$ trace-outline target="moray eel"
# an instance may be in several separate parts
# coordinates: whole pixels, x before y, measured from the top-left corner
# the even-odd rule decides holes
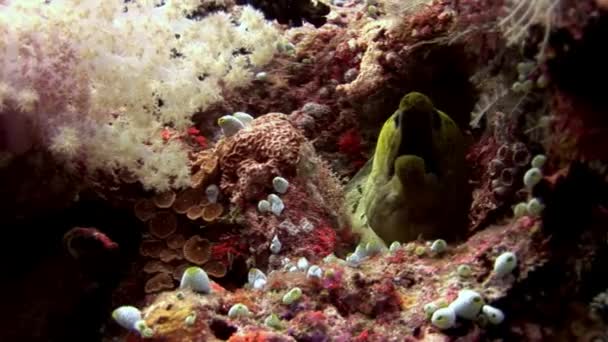
[[[438,238],[449,240],[459,237],[466,229],[469,202],[468,198],[464,156],[465,150],[463,137],[459,129],[449,116],[434,107],[430,99],[421,93],[412,92],[403,97],[398,108],[384,124],[379,135],[373,158],[356,174],[346,187],[346,200],[348,223],[353,230],[361,235],[361,243],[378,242],[382,245],[395,241],[405,242],[421,238],[427,239]]]

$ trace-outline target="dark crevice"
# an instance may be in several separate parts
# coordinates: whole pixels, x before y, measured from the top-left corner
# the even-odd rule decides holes
[[[221,340],[228,340],[231,336],[237,332],[237,328],[224,321],[225,320],[213,319],[210,325],[210,328],[215,337]]]

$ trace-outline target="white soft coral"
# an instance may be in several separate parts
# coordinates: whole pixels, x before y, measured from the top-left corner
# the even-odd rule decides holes
[[[13,91],[11,86],[5,83],[1,82],[0,83],[0,114],[3,110],[7,109],[9,100],[13,95],[12,94]]]
[[[257,68],[269,62],[274,53],[278,32],[259,12],[246,6],[237,19],[224,12],[213,13],[200,20],[189,20],[184,17],[200,1],[132,1],[54,0],[47,4],[40,1],[21,0],[0,5],[0,85],[0,111],[19,111],[38,123],[40,137],[54,153],[65,158],[85,158],[81,161],[91,170],[115,171],[125,169],[136,175],[145,187],[163,191],[171,186],[186,186],[190,178],[187,154],[180,142],[165,143],[160,137],[162,127],[169,126],[179,130],[187,128],[194,113],[222,100],[222,92],[248,84]],[[247,54],[233,54],[246,49]]]
[[[59,128],[56,135],[52,136],[50,146],[50,150],[54,153],[70,158],[75,157],[81,146],[82,137],[79,136],[79,132],[75,128],[67,126]]]

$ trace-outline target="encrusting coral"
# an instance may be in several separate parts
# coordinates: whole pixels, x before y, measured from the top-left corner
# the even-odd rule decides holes
[[[255,254],[266,255],[271,239],[278,234],[285,248],[281,254],[288,255],[295,252],[294,248],[305,250],[315,246],[321,247],[325,253],[334,249],[337,240],[333,227],[341,213],[341,186],[327,167],[317,156],[307,139],[293,126],[286,115],[278,113],[270,113],[261,116],[252,121],[251,126],[218,143],[216,150],[220,156],[219,163],[222,193],[229,197],[232,204],[240,207],[245,219],[243,234],[250,241],[258,241]],[[268,210],[275,213],[271,215],[260,212],[258,202],[268,199]],[[274,189],[280,196],[271,193]],[[317,258],[323,254],[316,254]]]
[[[300,148],[305,139],[289,122],[284,114],[276,113],[271,113],[262,116],[253,121],[251,129],[243,131],[233,138],[224,142],[220,142],[218,148],[221,152],[220,165],[222,172],[220,187],[224,193],[230,195],[233,203],[241,204],[246,201],[260,195],[260,192],[272,182],[273,177],[280,175],[294,175],[299,159]]]

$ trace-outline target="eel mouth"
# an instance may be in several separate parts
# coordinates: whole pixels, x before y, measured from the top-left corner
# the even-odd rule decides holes
[[[441,120],[438,113],[435,110],[430,113],[412,110],[405,112],[401,112],[398,116],[396,124],[400,130],[401,138],[398,151],[393,162],[392,172],[394,175],[394,162],[397,157],[407,155],[413,155],[419,157],[425,161],[425,173],[432,173],[439,177],[440,173],[437,156],[435,152],[435,143],[433,139],[433,131],[441,128]]]

